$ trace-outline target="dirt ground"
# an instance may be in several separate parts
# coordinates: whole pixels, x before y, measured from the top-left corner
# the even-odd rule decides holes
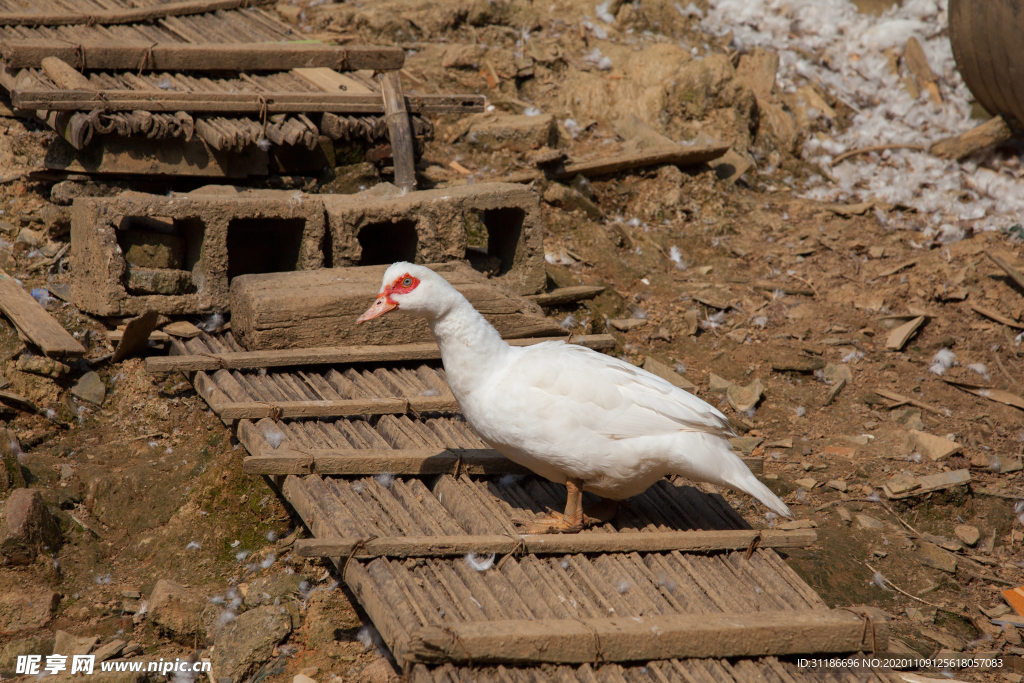
[[[764,479],[820,537],[814,548],[787,552],[793,567],[833,606],[872,604],[891,614],[895,653],[929,656],[940,650],[1000,654],[1010,663],[1001,671],[957,670],[958,679],[1021,681],[1024,663],[1020,632],[991,623],[1006,610],[1000,591],[1024,583],[1022,480],[1024,363],[1024,292],[988,255],[992,253],[1024,271],[1019,221],[1007,216],[1005,228],[944,240],[915,209],[883,203],[829,205],[799,196],[808,178],[829,179],[800,155],[801,144],[826,129],[847,126],[855,113],[826,91],[815,91],[836,116],[823,122],[775,91],[759,99],[727,37],[710,36],[675,2],[624,3],[614,24],[598,24],[589,5],[497,0],[336,4],[295,0],[275,7],[305,38],[402,46],[408,50],[404,84],[425,92],[470,92],[488,95],[488,112],[465,119],[441,116],[418,169],[424,185],[483,181],[531,167],[536,135],[574,160],[645,149],[653,139],[724,141],[737,153],[729,164],[688,168],[657,167],[567,183],[540,182],[550,287],[598,283],[608,290],[592,302],[549,311],[572,332],[615,334],[615,353],[641,366],[649,357],[673,368],[734,420],[745,453],[765,454]],[[0,597],[53,589],[63,596],[51,620],[1,637],[0,675],[10,675],[15,655],[44,645],[57,631],[137,642],[148,658],[213,657],[198,634],[212,638],[237,621],[254,594],[271,595],[299,611],[289,636],[248,672],[253,683],[288,681],[301,672],[318,682],[382,680],[396,676],[363,628],[365,618],[325,565],[297,558],[289,549],[302,527],[264,480],[240,473],[244,450],[180,375],[152,376],[137,358],[111,367],[105,332],[121,321],[94,319],[55,299],[48,307],[90,351],[57,380],[17,369],[26,349],[6,320],[0,320],[0,368],[8,391],[28,397],[40,414],[8,408],[3,417],[29,487],[39,489],[61,525],[64,541],[60,550],[0,571]],[[0,267],[35,289],[68,283],[67,261],[34,269],[68,240],[53,212],[53,182],[16,178],[0,185]],[[2,118],[0,151],[13,175],[38,168],[50,134],[26,119]],[[159,624],[145,606],[162,578],[180,584],[202,610],[202,623],[182,626],[167,616]],[[971,483],[890,501],[881,488],[901,475],[917,477],[969,469]],[[70,390],[88,370],[97,370],[107,389],[101,406],[76,398]],[[724,492],[755,528],[782,523],[746,497]],[[954,441],[960,450],[934,461],[911,429]],[[922,315],[922,325],[899,350],[888,347],[893,330]],[[1009,393],[1018,407],[958,388],[946,379]],[[286,180],[314,192],[330,184],[328,176]],[[488,137],[488,126],[513,130],[511,137]],[[587,24],[600,26],[612,38],[598,42]],[[754,389],[752,408],[740,401],[743,386]],[[1021,153],[1009,145],[999,152],[1003,161]],[[99,184],[81,183],[84,192],[103,191]]]

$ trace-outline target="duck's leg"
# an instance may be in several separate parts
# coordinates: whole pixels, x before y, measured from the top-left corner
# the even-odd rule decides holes
[[[566,481],[567,495],[566,511],[562,514],[551,511],[549,515],[527,522],[512,521],[523,526],[525,534],[574,533],[581,531],[585,526],[585,522],[592,522],[597,520],[585,519],[582,502],[583,479],[570,479]]]

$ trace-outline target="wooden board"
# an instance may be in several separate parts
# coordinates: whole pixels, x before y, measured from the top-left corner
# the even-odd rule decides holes
[[[58,357],[77,357],[85,355],[86,349],[73,337],[19,284],[5,272],[0,269],[0,309],[17,328],[20,334],[42,350],[47,356]]]
[[[146,359],[147,372],[196,371],[215,371],[219,369],[246,370],[315,365],[347,365],[357,363],[382,363],[404,361],[440,360],[440,350],[434,342],[421,343],[371,346],[327,347],[257,351],[204,352],[184,355],[152,356]],[[550,341],[564,341],[581,345],[596,350],[605,350],[613,348],[616,342],[612,335],[580,335],[571,337],[544,337],[506,340],[511,346],[527,346]],[[120,332],[108,332],[108,339],[115,341],[120,339]],[[157,332],[150,338],[164,341],[168,339],[167,335]]]
[[[232,333],[240,345],[252,351],[328,345],[353,345],[402,344],[432,341],[433,337],[424,319],[400,315],[385,316],[365,325],[357,325],[356,318],[370,307],[380,290],[382,277],[388,266],[382,265],[237,276],[231,283]],[[521,297],[503,291],[481,274],[461,262],[428,265],[455,287],[505,338],[555,336],[567,333],[555,320],[545,317],[537,305]]]
[[[188,0],[177,2],[172,2],[145,7],[136,7],[107,10],[91,10],[87,12],[0,12],[0,26],[32,26],[103,25],[134,24],[167,17],[185,16],[246,7],[250,4],[250,0]]]
[[[274,92],[262,93],[186,92],[135,90],[16,90],[10,92],[13,105],[19,109],[57,111],[91,111],[99,107],[109,111],[129,111],[174,112],[178,111],[259,114],[326,112],[352,114],[384,114],[384,103],[379,95]],[[406,96],[406,105],[410,113],[471,113],[483,111],[484,96],[470,95],[431,94]],[[62,53],[61,58],[70,57]]]
[[[770,657],[732,660],[711,658],[655,660],[629,663],[593,662],[575,666],[564,665],[556,666],[455,665],[447,664],[432,667],[424,664],[413,664],[409,678],[410,683],[444,683],[478,681],[535,681],[539,683],[579,683],[656,681],[660,683],[687,683],[704,682],[729,683],[835,683],[837,669],[845,672],[859,683],[936,683],[940,679],[921,677],[911,679],[880,667],[869,668],[856,661],[845,662],[832,669],[799,666],[799,662],[791,657],[783,661]]]
[[[544,307],[570,304],[592,299],[604,292],[607,288],[603,286],[594,286],[582,285],[560,288],[545,293],[525,296],[526,298]]]
[[[714,144],[710,145],[679,146],[665,149],[658,149],[640,153],[602,157],[597,159],[571,163],[551,173],[552,177],[559,180],[570,179],[578,175],[589,177],[604,175],[621,171],[658,165],[692,166],[706,163],[724,155],[729,149],[729,145]],[[506,182],[528,183],[544,178],[545,172],[537,170],[514,173],[502,179]]]
[[[424,480],[405,475],[348,477],[289,475],[285,480],[285,493],[312,498],[338,531],[337,538],[320,536],[312,542],[314,548],[327,551],[327,557],[343,557],[337,550],[349,542],[380,540],[382,545],[367,547],[387,554],[409,552],[412,544],[425,545],[424,538],[438,538],[440,546],[465,543],[469,538],[481,541],[480,552],[492,542],[517,541],[508,552],[523,553],[527,547],[519,541],[529,538],[539,552],[610,552],[609,544],[619,544],[615,552],[677,550],[683,548],[656,548],[643,539],[658,534],[677,534],[675,541],[653,540],[651,544],[680,543],[701,553],[717,547],[747,551],[752,545],[813,542],[813,530],[800,530],[800,534],[752,529],[720,495],[708,495],[687,484],[673,484],[664,478],[620,506],[612,519],[567,536],[523,536],[515,520],[531,521],[551,509],[565,509],[566,487],[537,476],[499,476],[461,472]],[[423,556],[460,555],[452,549],[423,550]],[[587,492],[583,503],[588,506],[601,500]]]
[[[414,191],[416,187],[414,160],[413,133],[398,70],[385,73],[381,78],[381,88],[384,102],[394,169],[395,185],[406,192]]]
[[[406,662],[444,662],[579,663],[599,661],[627,661],[676,658],[743,657],[777,655],[852,653],[871,649],[871,640],[865,641],[864,620],[846,610],[813,610],[702,615],[699,620],[687,615],[646,615],[642,618],[614,617],[577,620],[572,619],[498,620],[423,627],[410,633],[402,651]],[[888,622],[880,621],[875,628],[875,646],[888,643]]]
[[[46,57],[58,57],[77,70],[227,71],[282,71],[301,67],[311,68],[322,67],[340,71],[365,69],[382,70],[400,69],[404,62],[404,53],[400,48],[360,46],[334,46],[321,43],[152,43],[113,41],[103,43],[91,42],[75,42],[40,39],[0,40],[0,56],[11,69],[39,68]]]
[[[157,323],[159,315],[156,311],[147,311],[146,313],[130,321],[123,332],[111,358],[111,364],[117,363],[129,357],[143,353],[148,347],[148,343]]]
[[[252,475],[316,474],[347,476],[371,474],[415,475],[424,476],[457,472],[466,472],[477,475],[528,474],[529,470],[509,460],[496,451],[488,449],[425,448],[417,449],[375,450],[365,449],[342,451],[328,449],[293,451],[283,449],[272,454],[248,457],[243,460],[243,472]]]
[[[211,374],[199,371],[193,379],[197,392],[206,400],[215,414],[224,419],[259,419],[269,417],[286,418],[397,414],[409,412],[458,412],[459,406],[442,378],[429,366],[422,366],[414,372],[403,368],[393,370],[379,369],[373,372],[348,369],[343,374],[334,369],[323,373],[303,372],[260,375],[245,375],[238,371],[218,370]],[[424,380],[434,386],[423,385]]]
[[[494,553],[503,555],[515,552],[525,552],[537,555],[554,554],[628,552],[661,552],[675,550],[683,552],[704,552],[747,549],[756,541],[758,547],[771,548],[806,547],[817,541],[817,533],[810,529],[794,531],[764,530],[633,532],[582,534],[527,535],[514,537],[504,535],[470,536],[416,536],[369,540],[358,538],[296,540],[294,547],[299,556],[370,559],[376,557],[429,557],[462,556],[468,553],[480,555]]]
[[[511,663],[629,661],[682,657],[745,657],[772,654],[884,652],[888,639],[888,623],[882,612],[866,609],[870,622],[849,610],[831,610],[769,549],[760,549],[747,559],[742,551],[704,556],[678,553],[545,557],[504,557],[500,565],[485,562],[477,571],[463,558],[448,560],[425,558],[413,563],[378,558],[369,562],[351,561],[344,564],[344,580],[375,623],[399,662],[500,662]]]
[[[489,448],[462,422],[448,418],[416,419],[389,416],[379,420],[373,434],[366,434],[365,422],[338,420],[329,425],[316,421],[276,422],[268,418],[261,419],[258,426],[244,418],[238,425],[238,438],[252,456],[243,459],[243,470],[250,475],[322,474],[327,475],[360,475],[386,473],[397,475],[427,475],[465,472],[476,475],[495,474],[528,474],[528,470]],[[763,472],[763,458],[741,457],[754,474]],[[351,434],[362,428],[365,445],[353,446]],[[276,446],[268,443],[264,431],[278,435]]]
[[[572,163],[565,165],[564,177],[574,177],[579,174],[589,177],[603,175],[625,170],[654,165],[698,165],[719,158],[730,148],[727,144],[708,145],[680,146],[653,150],[635,154],[622,155]]]

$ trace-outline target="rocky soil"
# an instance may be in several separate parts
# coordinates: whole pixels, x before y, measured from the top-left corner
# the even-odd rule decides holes
[[[873,604],[892,615],[895,654],[999,653],[1007,663],[1003,670],[943,672],[965,680],[1023,680],[1021,632],[992,623],[1014,613],[999,592],[1024,583],[1024,486],[1021,459],[1024,437],[1024,290],[991,256],[1023,272],[1020,217],[993,210],[982,224],[943,214],[943,229],[921,208],[851,193],[848,203],[821,202],[808,190],[836,179],[806,151],[858,124],[851,101],[815,81],[776,84],[773,50],[743,47],[701,28],[705,3],[531,3],[520,0],[348,3],[299,0],[276,5],[302,38],[402,46],[408,50],[404,87],[429,92],[475,92],[488,96],[488,112],[465,118],[440,117],[417,170],[425,186],[483,181],[532,168],[537,155],[557,149],[575,160],[655,148],[669,141],[729,143],[730,155],[710,166],[649,168],[595,179],[534,183],[543,202],[549,285],[599,284],[608,287],[594,302],[549,311],[572,332],[615,334],[616,355],[661,371],[732,417],[739,451],[765,455],[764,479],[798,514],[794,525],[816,526],[820,542],[787,557],[830,605]],[[87,359],[61,368],[32,355],[9,324],[0,319],[0,390],[26,397],[37,410],[3,403],[0,535],[0,675],[12,675],[17,654],[92,650],[110,658],[209,658],[217,681],[384,681],[397,675],[353,601],[326,565],[297,558],[289,549],[303,528],[265,481],[241,475],[242,448],[181,376],[149,376],[138,359],[111,366],[106,331],[123,321],[92,319],[61,300],[70,277],[66,259],[52,260],[66,243],[69,196],[110,191],[116,184],[48,182],[23,174],[38,169],[50,135],[29,120],[0,117],[0,155],[7,173],[0,191],[0,267],[22,281],[89,350]],[[380,172],[364,164],[321,176],[272,180],[310,192],[342,190],[350,176],[373,183]],[[1011,143],[965,162],[1017,184],[1021,149]],[[725,493],[754,527],[783,523],[745,497]],[[884,12],[890,2],[864,2],[864,12]],[[954,76],[938,74],[938,87],[952,93]],[[907,72],[897,49],[894,67],[902,79]],[[863,161],[886,166],[885,151]]]

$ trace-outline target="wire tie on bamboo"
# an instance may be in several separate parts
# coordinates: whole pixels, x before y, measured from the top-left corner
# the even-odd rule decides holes
[[[355,559],[357,554],[361,551],[366,551],[366,544],[378,538],[379,536],[371,535],[365,538],[361,538],[356,541],[345,560],[342,570],[342,577],[346,576],[349,563]]]
[[[745,555],[745,559],[748,560],[750,559],[762,540],[762,533],[759,529],[753,538],[752,538]]]

